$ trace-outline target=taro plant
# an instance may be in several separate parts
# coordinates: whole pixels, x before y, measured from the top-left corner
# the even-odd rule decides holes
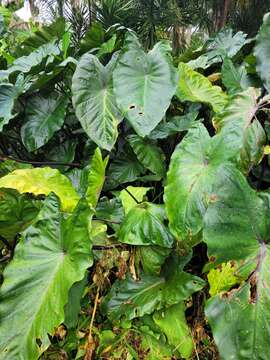
[[[134,32],[117,25],[105,31],[95,23],[77,45],[73,42],[66,24],[61,20],[34,33],[12,52],[13,61],[1,58],[0,87],[0,229],[2,284],[0,290],[0,360],[69,359],[236,359],[268,359],[270,310],[268,266],[270,262],[269,123],[270,17],[267,13],[256,39],[248,39],[244,33],[225,30],[210,39],[198,50],[191,50],[178,58],[172,58],[170,43],[166,40],[157,43],[147,52]]]

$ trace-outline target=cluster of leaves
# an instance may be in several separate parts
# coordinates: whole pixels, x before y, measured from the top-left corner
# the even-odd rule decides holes
[[[215,343],[222,359],[268,359],[270,307],[268,266],[270,262],[269,244],[270,228],[269,159],[270,15],[266,15],[256,39],[249,40],[244,33],[225,30],[208,40],[203,47],[173,59],[169,42],[159,42],[147,53],[134,33],[123,27],[114,26],[105,32],[99,24],[94,24],[79,43],[73,41],[65,22],[61,20],[36,32],[11,52],[12,59],[2,55],[0,78],[0,224],[2,283],[0,291],[0,359],[143,359],[147,360],[192,358],[214,359],[216,355]]]

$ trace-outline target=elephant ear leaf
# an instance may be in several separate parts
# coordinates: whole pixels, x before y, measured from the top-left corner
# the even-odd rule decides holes
[[[258,194],[250,187],[245,178],[239,171],[232,167],[228,171],[227,181],[219,181],[218,188],[219,190],[215,199],[209,206],[204,219],[204,240],[207,244],[209,257],[218,264],[230,261],[236,261],[242,265],[237,271],[246,279],[237,287],[235,286],[227,291],[210,298],[206,305],[206,313],[214,335],[222,359],[255,359],[260,353],[262,359],[267,359],[270,349],[268,340],[270,335],[269,323],[270,319],[269,312],[270,307],[269,282],[270,251],[269,244],[270,223],[269,216],[269,194]]]
[[[22,140],[28,151],[33,151],[38,149],[47,143],[51,139],[55,132],[59,130],[63,126],[68,100],[67,96],[59,96],[56,94],[52,94],[52,95],[45,97],[38,95],[33,96],[27,103],[26,110],[25,123],[21,130]]]
[[[16,189],[19,193],[31,193],[35,195],[49,195],[52,191],[60,198],[62,210],[68,212],[73,211],[79,200],[79,195],[77,194],[70,181],[66,176],[61,174],[58,169],[54,169],[47,167],[42,168],[22,169],[15,170],[0,179],[0,187]]]
[[[109,151],[113,148],[118,136],[118,132],[117,127],[123,118],[116,104],[116,98],[113,92],[113,86],[112,75],[117,59],[116,54],[106,66],[103,66],[98,59],[98,58],[91,54],[87,53],[82,56],[79,62],[73,77],[72,83],[73,103],[78,119],[87,134],[98,146]]]
[[[214,111],[215,112],[219,112],[223,110],[228,101],[228,97],[222,90],[220,87],[212,85],[212,83],[206,77],[199,73],[195,71],[186,64],[181,62],[179,65],[179,81],[177,91],[177,95],[180,101],[186,101],[202,103],[210,104]]]
[[[178,76],[171,59],[169,55],[171,48],[167,42],[158,42],[155,46],[149,53],[145,53],[141,45],[135,35],[128,33],[126,39],[125,44],[113,74],[114,90],[119,107],[138,135],[143,137],[149,134],[163,118],[169,106],[176,89]]]
[[[8,124],[10,120],[16,116],[14,112],[14,107],[15,103],[21,92],[19,88],[14,85],[10,84],[2,83],[4,84],[0,84],[0,131],[2,131],[4,126]]]
[[[256,63],[257,63],[256,67],[257,71],[264,83],[268,91],[270,91],[270,58],[269,60],[270,52],[270,41],[269,37],[270,25],[270,13],[266,13],[264,17],[263,23],[258,33],[256,40],[256,45],[254,51],[256,58]]]
[[[67,302],[69,290],[75,282],[82,280],[87,268],[93,264],[93,258],[91,252],[91,244],[88,233],[88,225],[91,212],[85,200],[80,202],[72,215],[66,219],[61,212],[59,201],[55,194],[51,194],[46,200],[34,224],[25,231],[20,242],[16,248],[14,258],[4,271],[4,281],[0,293],[0,309],[1,315],[0,338],[0,359],[6,360],[23,359],[36,360],[49,345],[48,334],[53,334],[56,327],[64,321],[64,307]]]

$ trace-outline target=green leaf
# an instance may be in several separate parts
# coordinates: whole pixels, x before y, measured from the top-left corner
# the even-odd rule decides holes
[[[146,194],[151,188],[147,187],[137,187],[129,186],[125,189],[121,191],[119,197],[121,200],[124,208],[125,214],[126,214],[139,203],[143,202],[144,197]],[[137,202],[135,200],[136,198]]]
[[[179,77],[180,79],[178,84],[177,93],[176,93],[180,101],[186,101],[202,103],[210,104],[215,112],[219,112],[223,110],[228,101],[227,95],[224,93],[220,87],[212,85],[212,84],[206,77],[199,73],[191,69],[188,65],[184,63],[179,63]]]
[[[262,354],[261,358],[267,360],[268,352],[270,331],[269,326],[270,303],[269,290],[269,267],[270,263],[269,248],[269,236],[270,230],[269,207],[270,201],[269,194],[265,193],[258,194],[255,190],[251,188],[243,175],[231,165],[226,181],[220,179],[218,186],[219,190],[215,202],[210,203],[204,219],[204,240],[207,244],[209,257],[218,264],[233,260],[240,261],[242,267],[238,271],[246,280],[241,286],[226,293],[222,297],[218,295],[209,300],[206,307],[206,314],[208,318],[222,359],[258,359],[258,354]]]
[[[110,62],[104,67],[95,56],[88,53],[81,57],[73,77],[72,83],[73,101],[73,105],[75,109],[77,117],[88,136],[99,146],[109,151],[113,148],[118,136],[117,128],[123,117],[117,108],[115,95],[113,93],[112,75],[118,56],[114,56]]]
[[[215,125],[219,131],[219,135],[227,145],[227,149],[225,150],[239,166],[239,167],[245,171],[249,170],[251,166],[258,164],[263,155],[263,151],[266,140],[265,132],[261,125],[255,116],[259,106],[257,99],[259,95],[258,89],[250,88],[236,95],[230,102],[226,108],[215,119]]]
[[[230,154],[226,151],[226,145],[221,137],[210,138],[207,130],[203,124],[199,124],[195,127],[190,129],[188,133],[175,150],[171,158],[170,167],[167,176],[167,183],[164,197],[166,209],[169,221],[169,228],[177,239],[183,242],[187,245],[192,245],[197,242],[203,225],[202,220],[209,202],[212,201],[212,195],[216,180],[218,167],[225,162]],[[226,172],[220,175],[224,180],[226,177]]]
[[[208,50],[207,54],[209,58],[218,57],[220,58],[220,61],[226,57],[233,58],[239,51],[247,42],[246,38],[247,34],[243,33],[242,31],[238,31],[237,33],[233,35],[233,30],[229,28],[225,28],[219,32],[212,38],[207,41],[206,46]]]
[[[13,240],[16,234],[22,231],[34,220],[38,213],[40,206],[39,201],[33,200],[28,196],[19,194],[16,190],[10,189],[0,189],[0,235],[9,240]]]
[[[102,305],[102,310],[107,313],[108,317],[113,320],[121,319],[123,317],[130,320],[137,317],[141,317],[146,314],[151,314],[153,311],[162,309],[164,306],[168,307],[186,299],[193,293],[201,289],[204,285],[204,281],[196,276],[183,272],[183,268],[189,258],[181,258],[179,263],[179,258],[173,259],[169,258],[164,267],[167,271],[160,277],[141,274],[141,280],[134,281],[129,274],[125,280],[117,280],[114,284],[110,292],[105,298]]]
[[[257,35],[256,40],[256,45],[254,49],[254,53],[256,57],[256,69],[259,75],[263,81],[268,91],[270,91],[270,62],[269,58],[270,52],[270,41],[269,37],[270,25],[270,12],[264,15],[263,23]]]
[[[95,208],[98,202],[99,197],[102,190],[105,179],[105,173],[106,169],[109,159],[109,157],[107,157],[103,160],[101,152],[99,148],[97,148],[91,160],[90,168],[88,178],[88,187],[86,193],[86,199],[90,205],[94,208]]]
[[[128,33],[126,37],[124,48],[120,56],[116,67],[113,74],[114,90],[119,107],[138,135],[143,137],[149,134],[163,118],[169,106],[176,89],[178,76],[176,70],[173,66],[170,56],[168,56],[171,50],[167,42],[158,42],[155,46],[148,54],[144,52],[143,48],[134,35]]]
[[[50,148],[48,152],[47,153],[47,159],[51,160],[51,161],[67,163],[72,163],[75,157],[75,153],[78,143],[77,139],[67,139],[67,140],[54,147]],[[62,171],[64,171],[68,169],[70,167],[66,166],[62,166],[56,165],[55,167]]]
[[[64,322],[64,306],[68,299],[68,291],[74,283],[83,279],[86,269],[92,264],[93,260],[91,253],[91,244],[88,234],[88,224],[90,216],[90,209],[85,201],[80,202],[73,215],[66,219],[61,213],[58,198],[54,195],[50,195],[39,214],[36,222],[25,231],[20,243],[16,247],[15,256],[4,272],[4,282],[2,286],[0,295],[1,299],[0,346],[0,359],[11,360],[22,358],[32,360],[38,359],[41,354],[49,345],[48,334],[53,334],[55,327]],[[37,339],[43,343],[38,347]]]
[[[53,41],[42,45],[28,55],[17,58],[13,63],[8,69],[7,72],[9,75],[17,72],[24,73],[28,73],[33,71],[35,72],[37,67],[40,71],[40,66],[45,65],[49,57],[51,63],[54,57],[60,54],[60,50],[55,40]]]
[[[179,352],[182,358],[187,359],[192,355],[193,347],[193,343],[190,330],[187,324],[185,316],[185,305],[182,301],[180,303],[172,306],[167,309],[158,311],[153,314],[153,318],[155,322],[160,328],[162,332],[166,335],[168,343],[174,347],[174,353],[175,351]]]
[[[138,159],[143,165],[153,173],[160,176],[162,178],[165,174],[165,166],[164,162],[165,160],[165,156],[161,149],[157,145],[154,141],[144,139],[136,135],[128,135],[127,139]]]
[[[14,106],[16,101],[21,93],[21,91],[17,86],[10,84],[9,84],[4,83],[0,84],[0,131],[2,131],[4,126],[8,124],[10,120],[16,116],[16,113],[14,113]]]
[[[0,187],[16,189],[19,193],[31,193],[35,195],[49,195],[52,191],[60,198],[63,211],[72,211],[78,203],[79,197],[68,178],[60,173],[58,170],[47,167],[42,168],[24,169],[16,170],[0,179]]]
[[[162,122],[152,131],[148,137],[151,139],[164,139],[169,136],[178,134],[180,132],[186,131],[196,124],[196,122],[195,121],[198,115],[198,112],[192,111],[182,116],[174,116],[164,123]]]
[[[104,43],[105,39],[104,40],[105,34],[102,25],[100,22],[94,22],[89,29],[85,34],[80,43],[80,53],[85,53],[92,49],[97,48],[98,48]]]
[[[119,224],[123,221],[124,217],[124,211],[121,200],[118,198],[109,199],[105,197],[102,197],[96,207],[96,214],[97,218],[104,219],[112,222],[114,222],[109,225],[114,228],[114,229],[119,227],[118,222]]]
[[[27,169],[32,168],[32,166],[31,164],[19,163],[13,160],[7,159],[9,160],[1,161],[0,164],[0,177],[2,177],[13,171],[17,169]]]
[[[235,285],[239,282],[239,277],[238,279],[235,275],[236,271],[236,268],[233,263],[227,262],[229,263],[225,263],[221,264],[221,266],[216,269],[211,269],[208,274],[207,276],[210,287],[209,294],[212,296],[214,296],[221,293],[222,292],[228,291],[231,287]]]
[[[119,233],[119,241],[126,244],[135,245],[155,245],[167,248],[171,248],[174,240],[172,236],[164,224],[165,217],[163,210],[161,206],[149,203],[143,203],[136,206],[129,210],[121,226]]]
[[[159,275],[160,273],[161,267],[169,255],[171,251],[170,249],[162,247],[156,246],[141,246],[139,247],[138,248],[138,256],[145,274],[155,275]]]
[[[52,94],[46,98],[40,95],[35,95],[28,100],[26,107],[25,123],[21,129],[21,134],[23,142],[27,149],[30,152],[38,149],[47,143],[51,139],[55,132],[59,130],[63,126],[68,100],[67,96],[59,96],[56,94]]]
[[[242,81],[243,73],[243,69],[237,68],[229,58],[225,58],[222,65],[222,69],[221,73],[222,81],[225,86],[230,93],[236,93],[242,90],[241,79]]]

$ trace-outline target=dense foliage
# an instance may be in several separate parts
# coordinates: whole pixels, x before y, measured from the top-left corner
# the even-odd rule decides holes
[[[256,38],[249,39],[245,33],[224,29],[195,50],[189,49],[179,56],[172,57],[170,42],[158,41],[149,52],[145,50],[135,32],[123,26],[113,26],[105,31],[100,23],[95,23],[79,41],[62,18],[27,37],[23,32],[16,43],[3,23],[0,58],[0,228],[2,285],[0,289],[0,360],[65,359],[143,359],[148,360],[171,359],[269,359],[269,345],[270,297],[269,293],[270,235],[269,101],[270,79],[270,15],[266,14]]]

